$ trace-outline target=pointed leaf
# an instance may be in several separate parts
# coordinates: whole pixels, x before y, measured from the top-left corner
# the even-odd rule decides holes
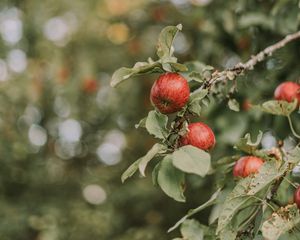
[[[159,58],[163,58],[172,56],[174,51],[172,45],[175,37],[178,31],[182,30],[182,25],[180,24],[176,26],[168,26],[163,29],[160,34],[159,37],[157,45],[157,54]]]
[[[142,176],[145,177],[145,170],[147,166],[147,165],[158,153],[162,153],[167,150],[166,149],[164,145],[160,144],[156,143],[158,144],[153,145],[153,146],[144,157],[140,158],[140,160],[138,166],[139,170]]]
[[[123,67],[115,71],[112,76],[111,82],[111,86],[114,87],[118,86],[119,84],[128,79],[131,77],[142,74],[157,72],[162,72],[162,70],[161,63],[157,62],[151,63],[143,62],[139,62],[141,63],[136,63],[134,67],[133,68],[129,68]]]
[[[140,161],[140,159],[137,160],[127,168],[127,170],[122,174],[121,179],[122,183],[124,183],[126,179],[132,176],[133,176],[134,173],[138,170],[138,166]]]

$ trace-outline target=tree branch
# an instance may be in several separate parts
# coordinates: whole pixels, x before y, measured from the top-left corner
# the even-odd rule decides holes
[[[255,65],[260,62],[264,61],[268,56],[270,56],[276,51],[282,48],[288,44],[289,43],[300,38],[300,31],[297,32],[289,35],[288,34],[285,38],[278,42],[270,46],[269,46],[257,54],[251,57],[248,61],[244,63],[240,63],[236,64],[233,68],[227,69],[223,71],[219,72],[220,71],[215,71],[211,76],[199,89],[199,90],[204,89],[209,89],[215,84],[218,82],[226,81],[228,79],[232,80],[241,75],[246,71],[251,70],[253,70]]]

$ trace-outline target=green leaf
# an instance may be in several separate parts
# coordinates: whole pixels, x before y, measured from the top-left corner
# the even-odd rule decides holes
[[[169,62],[170,65],[172,69],[172,71],[179,72],[184,72],[188,71],[187,65],[186,67],[184,64],[182,64],[175,62]]]
[[[190,72],[187,74],[186,75],[187,80],[190,81],[194,80],[200,83],[204,82],[205,80],[211,76],[211,72],[215,69],[211,66],[210,66],[198,61],[194,61],[190,62],[187,62],[186,64]]]
[[[118,86],[119,84],[128,79],[131,77],[142,74],[157,72],[162,72],[162,68],[161,63],[157,62],[152,63],[144,62],[139,62],[135,64],[133,68],[129,68],[123,67],[115,71],[112,76],[111,82],[111,86],[114,87]]]
[[[287,164],[283,165],[280,169],[278,169],[276,161],[268,161],[263,164],[259,171],[254,177],[250,177],[250,181],[249,188],[247,195],[254,195],[256,194],[264,188],[268,186],[274,181],[284,174],[284,173],[287,168]]]
[[[198,116],[202,115],[201,114],[201,108],[202,110],[200,103],[198,102],[194,102],[190,104],[189,103],[188,109],[189,111],[197,115]]]
[[[276,161],[270,161],[264,163],[264,165],[260,168],[259,173],[240,180],[235,187],[232,192],[228,195],[226,199],[219,217],[218,226],[217,232],[219,233],[228,226],[236,215],[241,209],[252,205],[258,199],[251,196],[256,196],[268,190],[269,186],[281,176],[282,176],[287,168],[287,164],[283,166],[278,170],[276,166]]]
[[[242,208],[246,206],[248,206],[254,203],[256,199],[253,199],[249,196],[247,196],[248,188],[250,184],[251,180],[250,178],[245,178],[241,180],[240,180],[233,190],[227,197],[225,201],[221,212],[219,217],[217,230],[217,234],[218,234],[225,229],[231,224],[231,221],[238,211]]]
[[[188,145],[180,148],[173,153],[172,158],[173,165],[177,168],[184,172],[196,174],[202,177],[204,177],[208,172],[210,168],[210,155],[206,152],[200,149],[190,145]]]
[[[187,79],[188,77],[188,81],[194,80],[195,81],[201,83],[205,81],[205,80],[202,74],[198,72],[194,71],[193,71],[189,73]]]
[[[273,29],[273,25],[274,25],[273,19],[269,17],[269,16],[259,12],[248,12],[250,13],[243,14],[240,18],[238,22],[240,27],[243,28],[248,28],[256,25],[264,27],[268,29]]]
[[[180,24],[176,26],[168,26],[163,29],[160,34],[159,37],[157,45],[157,54],[159,58],[167,58],[172,56],[174,51],[172,44],[177,33],[182,30],[182,25]]]
[[[185,181],[184,173],[175,168],[172,163],[171,155],[168,155],[161,161],[158,172],[157,181],[162,190],[170,197],[180,202],[185,202],[185,198],[183,194]]]
[[[206,89],[202,89],[202,90],[191,93],[188,105],[188,110],[193,113],[194,113],[199,116],[201,113],[201,108],[200,101],[208,94],[208,90]]]
[[[190,94],[189,104],[190,103],[191,103],[202,100],[208,93],[208,90],[206,89],[200,89],[202,90],[195,91]]]
[[[164,153],[166,150],[165,146],[161,144],[155,144],[148,152],[146,155],[140,158],[130,165],[126,171],[122,174],[121,179],[122,183],[124,183],[126,179],[127,179],[130,177],[139,169],[140,172],[142,176],[145,176],[145,171],[146,167],[150,160],[160,153]]]
[[[297,107],[297,101],[296,99],[292,102],[283,101],[271,100],[266,102],[261,105],[260,108],[263,111],[271,114],[278,115],[287,116],[291,114]]]
[[[182,225],[180,230],[182,235],[184,239],[193,240],[203,240],[204,238],[204,232],[202,228],[202,226],[198,221],[194,220],[185,220]]]
[[[140,172],[143,177],[145,177],[145,170],[147,166],[147,165],[158,153],[162,153],[166,151],[166,149],[164,145],[160,144],[156,143],[158,144],[154,144],[153,146],[144,157],[140,158],[140,160],[138,166]]]
[[[140,159],[137,160],[127,168],[127,170],[122,174],[121,179],[122,183],[124,183],[126,179],[127,179],[132,176],[133,176],[133,175],[138,169],[138,164],[139,166]]]
[[[188,218],[195,214],[212,205],[215,204],[218,197],[221,191],[221,189],[218,189],[210,198],[209,200],[198,207],[194,209],[190,209],[187,214],[183,217],[172,227],[168,229],[168,232],[170,232],[174,230],[184,222]]]
[[[152,182],[154,186],[159,186],[158,181],[157,182],[158,174],[160,165],[160,161],[154,168],[152,172]]]
[[[148,132],[153,135],[157,138],[161,139],[165,139],[168,133],[166,126],[167,126],[168,118],[167,116],[162,114],[154,110],[149,112],[147,117],[145,125]]]
[[[239,149],[240,150],[251,154],[252,153],[256,150],[257,146],[260,144],[263,134],[263,132],[259,131],[259,133],[254,142],[252,142],[251,137],[252,136],[248,133],[244,136],[246,137],[241,138],[237,144],[236,142],[235,148]]]
[[[240,106],[238,102],[234,99],[229,99],[228,104],[229,108],[234,111],[239,112],[240,110]]]
[[[287,154],[287,161],[294,164],[298,164],[300,161],[300,147],[298,146],[296,147]]]
[[[300,223],[300,217],[299,212],[296,206],[297,205],[287,205],[287,206],[283,208],[283,207],[279,209],[276,213],[273,213],[269,219],[263,223],[262,228],[262,232],[263,236],[265,239],[276,240],[283,234],[289,231],[295,227]]]
[[[237,231],[233,229],[230,225],[227,225],[222,231],[222,233],[220,235],[220,240],[236,240],[237,232]]]

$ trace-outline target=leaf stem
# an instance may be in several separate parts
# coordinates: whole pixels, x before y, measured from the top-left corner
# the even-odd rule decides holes
[[[296,189],[297,189],[297,186],[286,177],[284,177],[285,180]]]
[[[290,115],[287,116],[290,128],[293,134],[296,138],[300,139],[300,135],[298,134],[297,133],[293,126],[293,125]]]

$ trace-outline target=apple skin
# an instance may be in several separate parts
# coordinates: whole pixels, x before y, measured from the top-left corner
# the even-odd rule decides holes
[[[192,123],[188,125],[188,133],[179,140],[180,146],[189,145],[199,148],[203,150],[209,150],[213,148],[216,142],[214,133],[213,132],[211,128],[207,125],[201,122],[195,122],[197,123]]]
[[[234,167],[233,170],[233,175],[236,177],[240,177],[244,178],[250,175],[251,174],[257,173],[262,165],[263,165],[264,161],[263,159],[253,156],[245,156],[243,157],[242,157],[236,162]]]
[[[151,101],[154,105],[160,112],[164,114],[168,114],[176,112],[180,110],[185,106],[189,99],[190,91],[187,80],[178,73],[165,73],[160,76],[154,83],[151,89],[150,97]]]
[[[299,186],[294,193],[294,203],[296,203],[296,204],[299,210],[300,208],[300,186]]]
[[[274,94],[274,98],[277,100],[284,100],[288,102],[291,102],[295,100],[293,99],[297,99],[298,101],[298,106],[300,103],[300,84],[296,84],[298,83],[288,81],[288,82],[281,83],[281,84],[276,87]]]
[[[85,78],[83,82],[83,86],[82,86],[84,91],[87,93],[95,93],[98,89],[98,84],[97,80],[91,77],[89,78]]]

